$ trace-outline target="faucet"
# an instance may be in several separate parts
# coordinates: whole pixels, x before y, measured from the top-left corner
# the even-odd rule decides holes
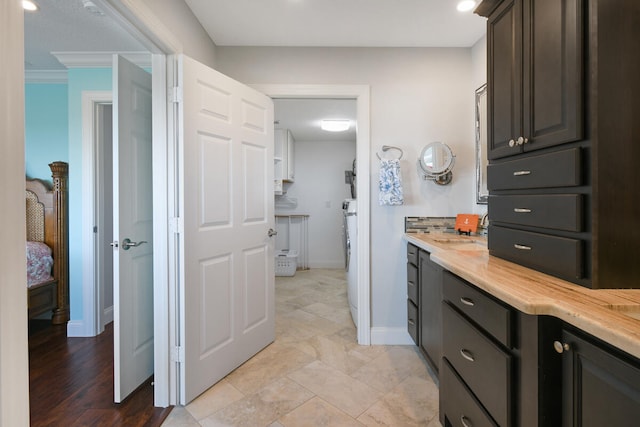
[[[488,235],[488,222],[489,224],[488,212],[487,212],[481,216],[479,224],[482,229],[481,233],[486,235],[487,233]]]
[[[488,224],[488,212],[487,212],[481,216],[480,221],[480,226],[486,228]]]

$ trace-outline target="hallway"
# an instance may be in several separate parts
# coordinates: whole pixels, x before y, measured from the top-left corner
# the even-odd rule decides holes
[[[314,426],[409,426],[438,427],[438,389],[429,376],[424,360],[415,346],[359,346],[356,342],[356,331],[350,316],[346,294],[346,278],[343,270],[314,269],[296,272],[295,277],[276,277],[276,341],[233,372],[186,407],[175,407],[162,426],[168,427],[211,426],[283,427]]]

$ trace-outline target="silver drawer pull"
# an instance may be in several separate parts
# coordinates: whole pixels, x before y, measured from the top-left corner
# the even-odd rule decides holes
[[[474,306],[475,304],[473,300],[467,297],[461,297],[460,300],[462,303],[468,306]]]
[[[464,415],[462,415],[460,419],[461,422],[464,427],[473,427],[473,425],[470,421],[469,418]]]
[[[519,250],[530,250],[533,249],[529,246],[518,244],[514,244],[514,247]]]
[[[474,362],[475,360],[473,353],[466,349],[461,349],[460,352],[463,358],[471,362]]]
[[[531,209],[525,208],[514,208],[514,212],[517,213],[531,213],[532,211]]]
[[[530,175],[531,173],[531,171],[526,170],[522,170],[520,171],[514,171],[513,174],[515,176],[519,176]]]
[[[408,319],[408,321],[409,325],[413,326],[415,325],[415,321],[412,319]]]

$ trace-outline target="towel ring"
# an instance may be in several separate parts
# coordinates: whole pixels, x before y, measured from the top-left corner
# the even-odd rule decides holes
[[[397,150],[401,153],[400,154],[397,159],[398,160],[400,160],[402,158],[403,154],[403,150],[397,147],[393,146],[383,145],[381,149],[382,149],[383,152],[385,152],[392,149]],[[376,155],[380,161],[382,159],[379,153],[377,152],[376,151]]]

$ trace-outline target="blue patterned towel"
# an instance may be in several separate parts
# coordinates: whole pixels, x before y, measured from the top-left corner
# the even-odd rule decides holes
[[[400,163],[398,159],[382,159],[380,166],[379,189],[379,202],[381,206],[388,205],[403,205],[403,195],[402,182],[400,170]]]

